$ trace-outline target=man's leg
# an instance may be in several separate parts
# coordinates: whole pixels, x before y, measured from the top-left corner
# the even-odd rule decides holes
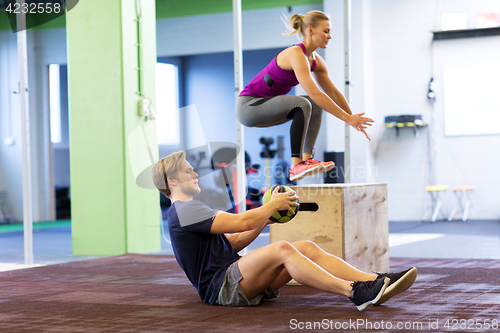
[[[292,243],[292,244],[296,249],[304,255],[335,276],[342,279],[352,281],[369,281],[377,279],[377,274],[372,274],[364,272],[352,266],[342,259],[336,256],[326,252],[319,247],[318,245],[311,241],[303,241]]]
[[[267,246],[254,250],[243,257],[239,260],[238,265],[243,278],[239,283],[246,295],[248,299],[255,297],[271,286],[277,291],[277,283],[283,281],[287,278],[293,278],[299,283],[325,291],[344,295],[350,297],[352,288],[351,286],[352,280],[346,280],[336,277],[300,252],[296,247],[289,243],[284,241],[273,243]],[[303,245],[298,247],[307,247]],[[355,276],[352,274],[346,276]]]
[[[290,244],[302,254],[314,262],[332,275],[340,279],[348,281],[371,281],[376,279],[377,275],[364,272],[357,269],[338,257],[328,253],[323,250],[313,242],[309,241],[302,241]],[[292,278],[285,268],[271,285],[273,290],[277,290],[288,283]]]
[[[331,274],[343,280],[358,281],[371,281],[383,277],[390,277],[390,284],[385,291],[383,295],[374,305],[379,305],[385,302],[392,297],[407,290],[415,281],[417,274],[417,269],[414,267],[398,273],[383,274],[379,275],[366,273],[359,270],[350,265],[343,260],[322,250],[321,248],[311,241],[303,241],[290,244],[294,247],[301,253],[313,261]],[[271,286],[276,291],[290,281],[291,277],[287,270],[283,269]]]

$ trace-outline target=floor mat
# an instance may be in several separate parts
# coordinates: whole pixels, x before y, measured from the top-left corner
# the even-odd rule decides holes
[[[380,306],[371,306],[361,313],[345,296],[327,293],[303,286],[284,286],[280,298],[263,302],[257,307],[223,307],[204,304],[179,267],[173,256],[127,254],[119,256],[4,272],[0,272],[0,332],[210,332],[286,332],[303,330],[312,331],[375,331],[380,332],[409,331],[459,331],[463,332],[500,331],[500,260],[476,260],[391,258],[392,271],[416,265],[419,274],[413,287]]]

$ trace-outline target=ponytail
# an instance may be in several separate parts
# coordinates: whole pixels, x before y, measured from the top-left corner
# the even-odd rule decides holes
[[[297,14],[293,14],[290,18],[290,24],[291,30],[287,35],[289,36],[294,34],[297,33],[299,37],[305,33],[305,29],[307,28],[304,23],[304,15]]]
[[[297,33],[299,38],[302,36],[304,36],[308,26],[316,27],[319,21],[325,20],[329,20],[329,17],[324,13],[320,11],[312,10],[314,11],[309,11],[306,15],[294,14],[290,17],[290,21],[289,28],[290,32],[285,35],[289,36]]]

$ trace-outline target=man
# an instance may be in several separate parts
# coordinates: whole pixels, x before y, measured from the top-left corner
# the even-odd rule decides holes
[[[168,226],[175,257],[191,282],[197,289],[202,300],[210,304],[229,306],[243,306],[256,305],[263,299],[278,297],[280,288],[293,278],[299,283],[325,291],[347,296],[361,311],[371,304],[381,304],[393,296],[409,288],[416,279],[417,272],[414,267],[399,273],[385,274],[371,274],[360,271],[339,258],[325,252],[314,243],[309,241],[298,242],[291,244],[285,241],[276,242],[253,251],[242,257],[237,253],[249,245],[270,222],[269,218],[276,210],[288,210],[293,214],[291,207],[300,205],[293,201],[298,199],[295,192],[279,193],[275,190],[269,203],[252,210],[237,214],[214,210],[192,198],[201,192],[198,183],[198,175],[185,158],[185,151],[180,151],[163,158],[153,168],[153,179],[156,187],[173,202],[168,214]]]

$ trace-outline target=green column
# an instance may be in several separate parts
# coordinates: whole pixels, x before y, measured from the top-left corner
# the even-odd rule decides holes
[[[127,138],[131,132],[147,120],[138,114],[139,89],[136,11],[136,0],[86,0],[80,2],[66,16],[68,59],[70,137],[70,157],[73,253],[77,255],[114,255],[126,253],[143,253],[161,249],[159,205],[158,191],[137,187],[133,173]],[[143,70],[142,93],[155,102],[156,27],[154,1],[141,1],[142,65]],[[158,160],[158,142],[150,142],[154,160]]]

